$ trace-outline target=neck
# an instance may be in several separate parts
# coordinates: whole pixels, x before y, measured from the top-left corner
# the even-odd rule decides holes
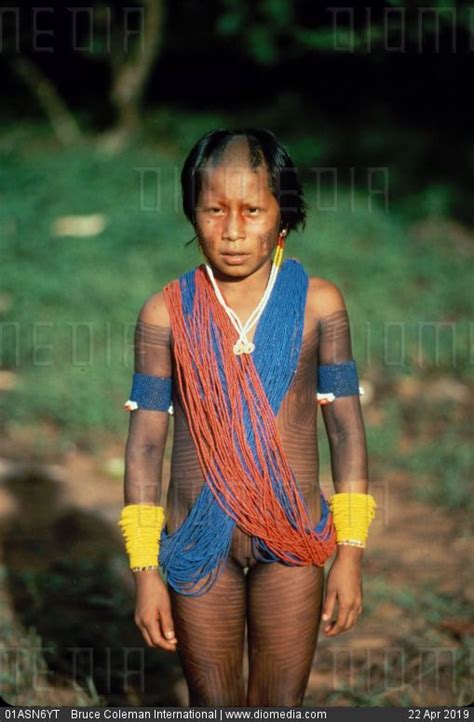
[[[222,292],[229,300],[233,297],[262,296],[268,284],[272,266],[271,257],[259,268],[247,276],[241,277],[233,277],[221,272],[210,263],[214,277]]]

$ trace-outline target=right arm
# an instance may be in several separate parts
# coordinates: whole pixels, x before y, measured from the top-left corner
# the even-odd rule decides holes
[[[170,416],[167,411],[138,408],[131,412],[125,454],[124,504],[159,504],[161,495],[162,469]],[[158,293],[151,297],[141,308],[136,324],[134,338],[134,372],[155,376],[171,377],[170,326],[169,318],[162,293]]]
[[[124,504],[143,504],[160,505],[163,463],[169,424],[169,411],[145,409],[140,407],[130,412],[129,427],[125,450]],[[150,297],[141,308],[136,324],[134,338],[134,371],[152,376],[170,377],[172,372],[170,344],[170,321],[162,291]],[[158,570],[133,572],[136,585],[135,621],[149,646],[157,646],[173,652],[176,646],[169,594]]]

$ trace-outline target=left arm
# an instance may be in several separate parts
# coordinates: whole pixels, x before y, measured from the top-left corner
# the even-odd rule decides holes
[[[344,380],[338,381],[338,370],[353,359],[349,317],[342,294],[336,286],[326,281],[320,280],[319,296],[319,326],[318,367],[321,375],[334,373],[334,389],[337,397],[331,402],[321,406],[323,418],[329,442],[332,476],[336,493],[345,492],[368,493],[368,459],[366,438],[358,388],[344,388]],[[329,573],[322,619],[331,619],[336,600],[339,608],[337,621],[327,625],[324,630],[328,636],[334,636],[351,628],[362,610],[362,564],[363,548],[339,544],[337,548],[337,554]]]

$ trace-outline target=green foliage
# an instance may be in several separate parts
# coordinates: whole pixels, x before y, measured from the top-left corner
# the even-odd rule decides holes
[[[281,57],[279,45],[282,38],[288,38],[292,30],[294,22],[294,10],[293,3],[289,0],[265,0],[257,5],[251,5],[235,0],[223,0],[221,13],[216,16],[215,27],[216,33],[222,37],[238,38],[244,50],[254,60],[264,65],[273,65],[280,61]]]
[[[474,510],[474,501],[469,481],[472,475],[472,440],[467,420],[459,419],[453,402],[432,403],[428,401],[424,409],[418,410],[412,407],[410,411],[410,425],[413,436],[420,439],[415,445],[412,453],[403,455],[400,460],[400,466],[409,471],[418,482],[413,488],[413,493],[417,499],[453,510],[458,509],[469,511]],[[437,423],[430,428],[427,418],[436,419]]]
[[[221,0],[221,12],[216,14],[215,31],[218,36],[238,39],[242,50],[254,60],[264,65],[275,65],[285,58],[280,51],[280,42],[284,41],[285,57],[300,56],[308,52],[364,54],[384,51],[384,43],[393,39],[395,47],[400,43],[400,24],[403,24],[403,42],[408,47],[419,48],[421,43],[425,46],[434,41],[438,42],[438,32],[445,30],[451,33],[453,26],[459,25],[469,32],[469,7],[456,8],[455,1],[438,0],[428,8],[420,1],[407,8],[398,0],[391,0],[393,13],[368,12],[370,8],[365,8],[365,15],[354,7],[327,8],[316,27],[299,24],[297,18],[297,4],[288,0],[265,0],[257,4],[244,3],[239,0]]]
[[[118,414],[127,395],[132,364],[133,325],[141,305],[185,264],[195,264],[197,254],[191,246],[183,251],[184,243],[193,235],[180,212],[175,163],[172,158],[136,148],[115,161],[94,154],[88,149],[5,158],[2,164],[4,206],[2,223],[9,231],[3,257],[4,284],[2,291],[12,299],[8,318],[17,321],[18,346],[12,334],[4,348],[3,366],[15,372],[17,384],[3,399],[5,419],[22,422],[48,420],[69,431],[92,427],[123,431],[126,415]],[[103,214],[107,223],[100,235],[87,237],[55,236],[52,229],[56,219],[69,214]]]

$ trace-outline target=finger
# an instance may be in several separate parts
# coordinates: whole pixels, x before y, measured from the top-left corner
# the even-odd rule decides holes
[[[336,600],[336,592],[331,592],[326,594],[326,595],[323,607],[322,620],[325,621],[330,620],[333,615],[334,608]]]
[[[137,625],[146,643],[149,647],[153,647],[154,646],[146,628],[143,624],[139,623],[137,623]]]
[[[351,613],[351,619],[349,620],[350,626],[353,626],[358,619],[362,612],[362,603],[360,599],[359,599],[352,604]]]
[[[163,637],[159,623],[157,617],[146,620],[148,621],[145,624],[149,635],[154,646],[160,647],[168,651],[174,651],[176,647],[176,643],[167,640]]]
[[[177,643],[177,639],[175,634],[173,621],[170,608],[164,607],[161,609],[160,620],[161,632],[164,638],[173,643]]]
[[[345,630],[345,627],[350,609],[348,605],[339,604],[338,614],[337,621],[333,624],[328,632],[328,636],[335,636]]]
[[[349,612],[346,623],[345,631],[346,631],[352,627],[355,623],[357,619],[358,614],[357,613],[357,608],[352,608]]]

